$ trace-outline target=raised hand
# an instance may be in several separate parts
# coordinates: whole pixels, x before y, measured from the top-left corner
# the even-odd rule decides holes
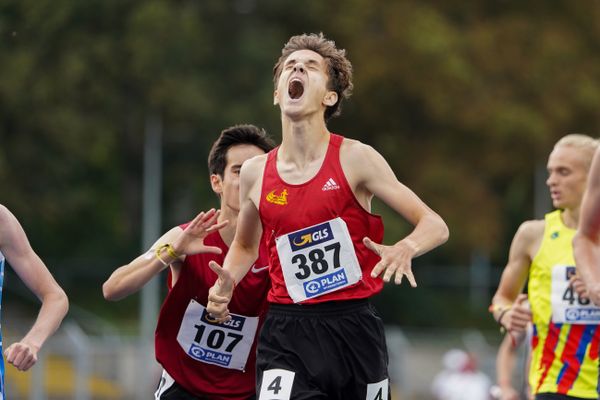
[[[229,271],[223,269],[220,265],[213,261],[209,262],[209,267],[217,274],[218,278],[214,285],[209,289],[207,310],[211,316],[219,322],[224,322],[229,320],[232,318],[229,314],[228,305],[232,297],[235,283]]]
[[[220,229],[228,224],[228,220],[217,223],[218,218],[220,214],[220,210],[211,209],[207,212],[202,212],[196,216],[182,232],[178,238],[173,243],[173,247],[176,253],[182,255],[189,255],[203,253],[212,253],[219,254],[222,252],[220,248],[212,246],[205,246],[203,240],[209,233]]]
[[[376,254],[382,259],[376,264],[371,273],[371,277],[375,278],[383,273],[383,282],[390,282],[391,278],[395,275],[394,280],[395,284],[400,285],[404,276],[406,276],[411,286],[416,288],[417,284],[411,269],[412,263],[412,258],[416,251],[406,243],[401,241],[393,246],[389,246],[376,243],[366,236],[363,240],[364,245]]]
[[[15,366],[18,370],[22,371],[26,371],[30,368],[36,363],[38,359],[37,355],[39,348],[33,345],[29,344],[25,342],[16,342],[11,345],[5,350],[4,354],[7,362]]]

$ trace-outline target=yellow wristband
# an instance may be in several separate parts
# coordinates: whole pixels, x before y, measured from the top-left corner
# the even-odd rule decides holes
[[[175,259],[179,258],[179,256],[175,251],[172,245],[171,244],[167,244],[163,246],[165,246],[167,250],[167,252],[171,257]]]
[[[161,248],[158,248],[155,253],[156,258],[166,267],[170,265],[170,263],[168,263],[164,260],[163,260],[161,256],[160,257]]]

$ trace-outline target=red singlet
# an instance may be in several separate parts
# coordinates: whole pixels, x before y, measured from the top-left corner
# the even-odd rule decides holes
[[[191,310],[203,310],[207,303],[208,291],[218,277],[208,266],[209,261],[213,260],[222,265],[228,248],[217,231],[208,235],[203,242],[208,246],[217,246],[223,250],[221,255],[207,253],[187,256],[175,285],[171,288],[171,273],[168,278],[169,292],[162,306],[155,334],[155,350],[157,360],[177,384],[196,396],[207,396],[216,400],[237,400],[246,399],[255,393],[255,367],[256,339],[267,307],[266,294],[270,286],[267,253],[264,245],[260,246],[258,259],[252,268],[236,287],[229,308],[232,313],[247,317],[260,317],[251,345],[243,371],[231,367],[236,359],[228,350],[236,351],[243,346],[244,340],[239,338],[244,334],[242,328],[250,323],[243,317],[234,317],[230,324],[212,324],[205,319],[205,311],[196,317],[190,319]],[[188,225],[182,225],[183,230]]]
[[[377,243],[382,243],[384,230],[381,218],[366,211],[357,200],[348,183],[340,162],[340,149],[344,137],[331,133],[327,152],[320,170],[313,178],[302,184],[288,184],[280,177],[277,170],[277,148],[268,153],[264,173],[259,206],[259,211],[268,243],[270,271],[272,286],[267,297],[270,303],[289,304],[293,302],[287,289],[277,248],[276,238],[295,241],[289,253],[290,264],[293,264],[292,273],[300,277],[308,275],[315,276],[313,285],[335,287],[337,276],[328,275],[334,270],[332,265],[327,266],[322,260],[323,254],[330,254],[331,258],[335,249],[330,251],[324,244],[319,254],[306,252],[304,256],[298,256],[295,252],[301,244],[305,247],[317,244],[323,236],[317,229],[303,230],[339,217],[346,223],[351,239],[347,247],[354,248],[363,278],[351,285],[301,301],[304,304],[312,304],[335,300],[343,300],[367,298],[381,291],[384,283],[381,278],[371,278],[370,272],[380,258],[364,246],[362,239],[367,236]],[[314,292],[319,290],[303,281],[306,289]],[[296,231],[300,231],[294,238],[285,235]],[[331,281],[323,284],[318,279]],[[324,230],[324,236],[332,233]]]

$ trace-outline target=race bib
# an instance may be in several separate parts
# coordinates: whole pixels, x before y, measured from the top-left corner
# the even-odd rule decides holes
[[[329,221],[280,236],[276,238],[277,251],[281,265],[287,290],[292,300],[296,303],[336,291],[354,284],[362,278],[362,273],[346,223],[339,217]]]
[[[249,353],[256,334],[258,323],[258,317],[248,317],[234,314],[230,314],[232,318],[229,322],[221,323],[211,322],[207,319],[208,313],[204,306],[192,299],[187,307],[177,338],[178,342],[187,355],[197,361],[220,366],[225,368],[243,370],[246,364]]]
[[[594,305],[589,299],[580,297],[569,285],[569,279],[575,275],[575,266],[557,265],[552,269],[552,292],[551,296],[552,312],[552,322],[557,323],[580,324],[598,324],[600,321],[600,308]]]

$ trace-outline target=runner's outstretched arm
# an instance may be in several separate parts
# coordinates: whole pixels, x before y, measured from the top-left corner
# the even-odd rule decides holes
[[[25,284],[40,300],[42,304],[35,323],[26,335],[18,342],[14,343],[7,348],[4,353],[7,361],[23,372],[27,370],[37,362],[37,354],[49,336],[57,330],[68,310],[68,299],[65,293],[55,280],[43,262],[31,247],[24,230],[14,215],[5,206],[0,206],[0,249],[14,270]]]
[[[597,305],[600,305],[600,196],[600,150],[596,150],[588,178],[587,188],[582,201],[579,226],[573,241],[574,254],[578,273],[581,275],[587,287],[590,299]]]
[[[212,261],[209,265],[218,276],[217,282],[209,291],[207,310],[219,320],[223,321],[229,318],[228,304],[231,299],[235,285],[244,277],[258,256],[259,243],[262,236],[262,226],[257,206],[252,199],[253,195],[257,197],[256,190],[260,196],[259,175],[262,171],[261,165],[264,165],[264,157],[260,156],[246,161],[242,166],[240,173],[240,209],[237,222],[235,237],[225,259],[222,267]]]
[[[228,221],[217,223],[220,211],[212,209],[207,212],[200,212],[185,229],[174,227],[155,242],[149,251],[139,256],[128,264],[116,269],[102,287],[105,299],[113,301],[119,300],[141,289],[154,276],[171,265],[175,268],[179,268],[186,255],[202,253],[212,253],[221,254],[219,247],[205,246],[202,241],[210,232],[220,229],[226,225]],[[162,246],[170,244],[171,248]]]
[[[366,190],[368,196],[375,196],[384,202],[414,226],[413,231],[394,245],[388,246],[375,243],[369,238],[364,238],[364,244],[382,258],[372,271],[372,277],[383,275],[383,280],[388,283],[395,274],[394,282],[399,285],[405,275],[413,287],[417,285],[411,270],[412,259],[431,250],[447,241],[449,233],[447,226],[441,217],[430,208],[412,191],[404,185],[400,183],[386,160],[376,151],[372,147],[356,141],[348,141],[347,147],[342,160],[344,169],[349,177],[356,191]]]
[[[508,261],[503,271],[498,288],[492,300],[491,310],[495,320],[510,332],[521,333],[525,331],[527,324],[531,321],[532,315],[530,310],[525,301],[527,297],[522,292],[529,273],[531,262],[532,246],[535,246],[536,238],[541,237],[544,229],[544,221],[525,221],[517,231],[510,246]]]

